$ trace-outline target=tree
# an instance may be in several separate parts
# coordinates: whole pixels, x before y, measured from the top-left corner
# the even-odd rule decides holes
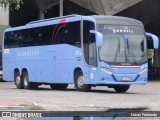
[[[14,8],[18,10],[19,9],[21,4],[23,4],[22,0],[0,0],[0,5],[6,9],[8,5],[9,6],[14,6]]]

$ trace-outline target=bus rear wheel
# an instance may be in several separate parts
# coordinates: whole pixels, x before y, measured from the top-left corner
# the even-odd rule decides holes
[[[74,78],[75,76],[75,88],[79,91],[87,92],[91,90],[91,85],[84,84],[84,82],[83,73],[80,71],[78,71],[76,72]]]
[[[29,72],[25,71],[23,73],[23,85],[24,89],[32,89],[33,88],[33,84],[30,82],[29,81],[28,73]]]
[[[14,75],[14,80],[15,84],[18,89],[23,89],[23,82],[22,78],[19,73],[20,72],[15,72]]]
[[[125,93],[130,87],[130,85],[116,85],[113,87],[116,92],[119,93]]]
[[[56,90],[62,90],[67,88],[68,86],[68,84],[52,84],[50,85],[51,89]]]

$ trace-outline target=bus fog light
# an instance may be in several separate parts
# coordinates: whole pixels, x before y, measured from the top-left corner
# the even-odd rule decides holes
[[[100,79],[103,81],[106,79],[103,77]]]

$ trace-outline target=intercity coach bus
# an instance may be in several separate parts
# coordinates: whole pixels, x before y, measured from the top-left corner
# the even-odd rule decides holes
[[[103,15],[95,16],[67,15],[69,16],[65,16],[41,20],[31,22],[23,26],[6,29],[4,33],[2,51],[3,49],[3,79],[7,81],[14,81],[17,88],[20,89],[28,89],[37,88],[38,86],[43,84],[48,85],[53,89],[63,89],[67,88],[68,84],[74,84],[76,89],[79,91],[89,91],[92,86],[107,86],[110,88],[114,88],[116,92],[126,92],[132,84],[143,84],[147,83],[148,68],[147,51],[147,36],[153,39],[153,45],[156,50],[159,44],[158,37],[150,33],[145,33],[143,24],[139,21],[131,18],[111,16],[101,16]]]

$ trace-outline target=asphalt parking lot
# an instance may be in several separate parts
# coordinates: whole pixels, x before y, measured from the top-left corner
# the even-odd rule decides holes
[[[73,85],[69,85],[69,87],[65,90],[51,90],[49,86],[43,86],[45,85],[40,86],[38,90],[33,90],[17,89],[13,82],[0,82],[0,100],[3,101],[19,101],[28,103],[32,103],[37,106],[39,106],[45,110],[60,111],[97,111],[113,109],[143,109],[155,111],[157,110],[158,111],[160,107],[160,84],[159,80],[158,82],[148,82],[148,84],[144,85],[135,85],[131,86],[128,92],[120,94],[121,93],[116,93],[113,89],[105,87],[93,87],[91,92],[77,92]],[[0,106],[3,107],[3,105]]]

